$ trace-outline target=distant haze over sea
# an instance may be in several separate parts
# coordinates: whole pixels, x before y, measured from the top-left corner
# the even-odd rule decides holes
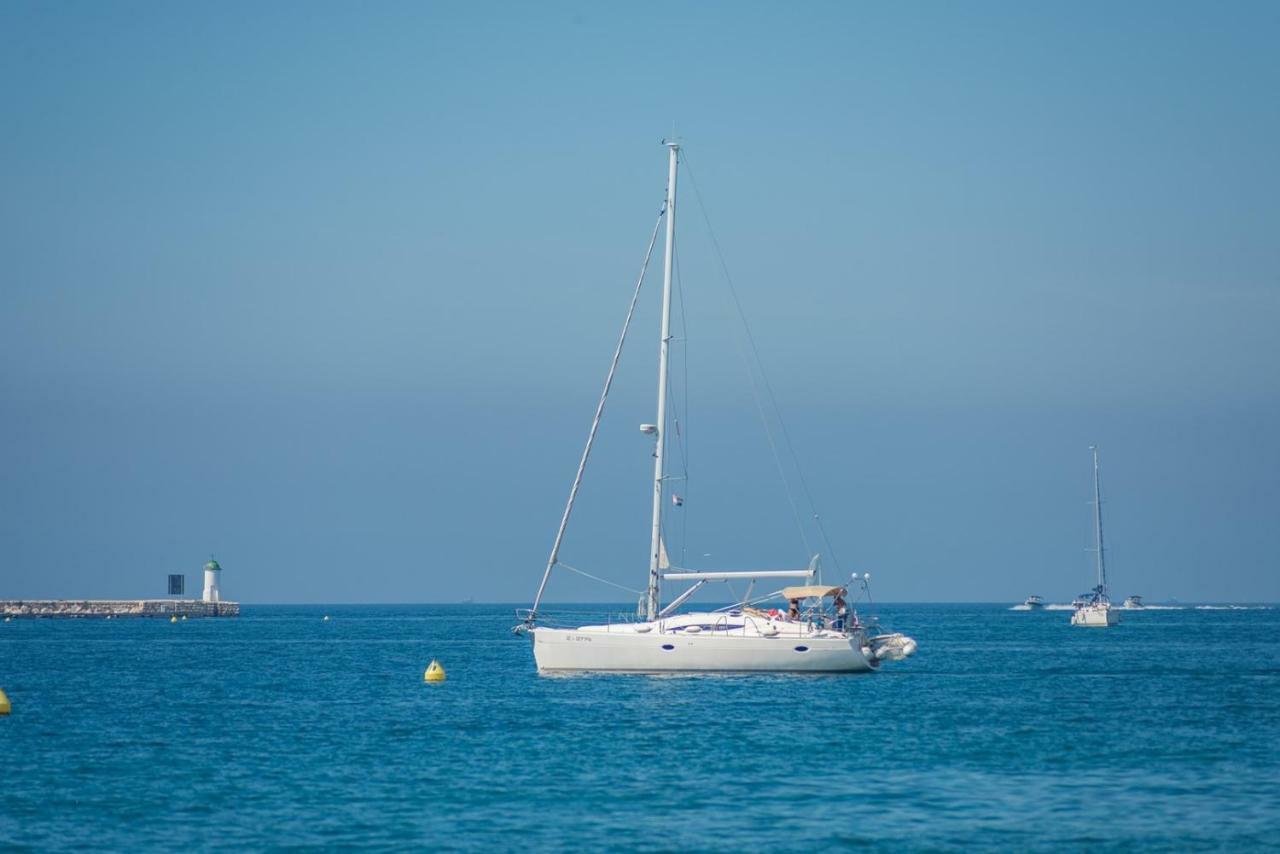
[[[7,125],[0,151],[0,597],[163,597],[167,573],[187,573],[190,591],[211,552],[224,565],[223,593],[240,602],[530,602],[538,584],[665,185],[665,134],[682,137],[676,394],[689,468],[666,540],[674,563],[696,569],[800,568],[822,551],[827,580],[870,570],[874,595],[886,601],[1066,602],[1092,585],[1090,445],[1100,446],[1111,593],[1198,602],[1280,602],[1280,109],[1280,27],[1275,4],[806,4],[801,7],[373,4],[7,4],[0,6],[0,96]],[[655,419],[658,277],[651,272],[562,556],[568,564],[636,590],[648,573],[651,440],[636,428]],[[756,412],[709,219],[831,543],[821,541],[794,470],[793,511]],[[569,573],[556,573],[548,593],[554,601],[609,600],[626,594]]]

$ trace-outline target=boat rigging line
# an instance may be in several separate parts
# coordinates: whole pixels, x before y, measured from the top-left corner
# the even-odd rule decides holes
[[[592,580],[603,583],[633,594],[644,595],[645,591],[631,588],[613,581],[594,575],[567,564],[562,561],[557,560],[556,565],[560,567]]]
[[[680,455],[682,488],[680,522],[680,534],[679,565],[687,567],[687,549],[689,481],[689,450],[686,432],[688,427],[689,410],[688,359],[688,340],[687,317],[684,304],[678,245],[673,254],[673,282],[679,308],[680,338],[671,340],[682,345],[680,362],[682,375],[681,406],[678,411],[671,393],[672,381],[669,373],[667,386],[676,446]]]
[[[582,480],[626,339],[635,311],[642,286],[667,208],[666,194],[660,210],[644,258],[624,323],[604,384],[562,517],[549,557],[547,564],[532,606],[526,618],[526,623],[532,624],[536,619],[538,609],[552,570],[558,562],[559,552]]]
[[[766,391],[788,453],[796,472],[804,496],[827,553],[836,569],[841,572],[840,565],[810,491],[775,395],[765,369],[722,250],[712,225],[686,150],[683,157],[690,182],[735,309],[757,370]],[[812,553],[800,514],[789,484],[759,393],[755,376],[748,363],[748,372],[753,394],[786,496],[791,507],[807,555]]]

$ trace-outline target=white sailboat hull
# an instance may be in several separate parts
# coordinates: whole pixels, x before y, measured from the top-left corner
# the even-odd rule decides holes
[[[574,672],[675,673],[721,672],[726,673],[844,673],[871,672],[879,663],[859,635],[816,637],[780,634],[774,638],[749,635],[662,633],[654,631],[639,633],[624,624],[611,630],[536,628],[532,630],[534,655],[539,673]]]
[[[1073,614],[1071,621],[1072,625],[1090,627],[1106,627],[1113,626],[1119,623],[1119,616],[1113,608],[1106,606],[1089,605],[1079,608]]]

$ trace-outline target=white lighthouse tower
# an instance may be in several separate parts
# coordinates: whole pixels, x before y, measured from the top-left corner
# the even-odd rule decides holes
[[[220,596],[220,576],[221,568],[217,561],[211,557],[210,561],[204,565],[204,585],[202,598],[204,602],[216,603],[221,601]]]

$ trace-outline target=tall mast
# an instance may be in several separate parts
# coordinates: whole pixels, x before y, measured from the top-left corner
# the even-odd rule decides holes
[[[665,441],[670,331],[670,317],[675,231],[677,169],[679,145],[674,141],[664,141],[669,150],[669,173],[666,204],[667,217],[665,248],[657,406],[652,525],[649,581],[647,591],[647,620],[654,620],[659,611],[660,554],[662,550],[661,523],[664,489],[664,451]]]
[[[1104,552],[1101,507],[1098,450],[1097,446],[1090,446],[1093,453],[1095,500],[1095,523],[1096,539],[1095,543],[1099,592],[1106,594],[1106,576]]]

